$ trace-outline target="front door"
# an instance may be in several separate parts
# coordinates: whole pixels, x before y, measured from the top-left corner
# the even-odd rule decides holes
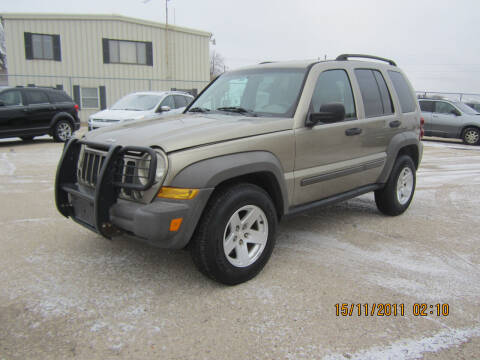
[[[8,137],[17,135],[25,125],[27,117],[21,91],[17,89],[3,91],[0,95],[0,137]]]
[[[388,125],[394,118],[391,98],[385,81],[380,71],[368,69],[360,69],[350,73],[342,69],[330,69],[319,74],[312,97],[309,113],[320,111],[323,104],[340,103],[344,105],[346,114],[344,121],[330,124],[318,124],[314,126],[296,129],[296,150],[294,206],[340,194],[359,187],[375,183],[383,167],[386,157],[386,145],[394,132]],[[350,79],[353,75],[358,79],[360,97],[357,93],[355,102]],[[358,113],[358,104],[363,100],[364,115]]]
[[[434,111],[432,115],[432,135],[436,136],[449,137],[455,137],[459,132],[459,127],[461,126],[461,122],[460,117],[454,113],[458,111],[454,106],[447,102],[441,101],[436,101]]]

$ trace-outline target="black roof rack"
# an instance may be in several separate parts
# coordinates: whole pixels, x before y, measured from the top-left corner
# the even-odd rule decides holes
[[[339,61],[345,61],[349,59],[347,58],[364,58],[377,60],[386,62],[393,66],[397,66],[397,64],[392,60],[384,58],[371,55],[359,54],[342,54],[338,56],[337,56],[336,60]]]

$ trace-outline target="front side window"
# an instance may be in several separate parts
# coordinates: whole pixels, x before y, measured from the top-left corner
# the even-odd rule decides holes
[[[455,110],[454,106],[446,102],[441,101],[437,101],[435,104],[435,111],[436,113],[449,114],[454,114],[452,113],[456,111]]]
[[[103,39],[104,43],[104,63],[130,64],[147,65],[152,65],[152,42],[147,42],[135,41],[119,40]]]
[[[276,117],[292,117],[295,111],[305,75],[306,69],[287,69],[260,69],[242,70],[222,75],[195,100],[188,111],[216,111],[228,114],[233,113],[248,113],[253,116]]]
[[[60,35],[43,34],[29,33],[24,33],[25,41],[25,53],[27,59],[52,60],[61,61],[60,46]]]
[[[22,99],[20,91],[16,90],[12,90],[10,91],[6,91],[0,94],[0,100],[3,104],[3,106],[12,106],[23,105]]]
[[[181,108],[186,106],[187,104],[187,102],[186,97],[185,97],[181,95],[174,95],[175,105],[176,105],[175,108]]]
[[[345,109],[345,119],[347,120],[356,119],[356,114],[354,100],[350,82],[347,73],[343,70],[327,70],[319,76],[312,98],[311,107],[311,112],[320,112],[321,106],[325,104],[334,103],[340,103],[344,105]]]
[[[90,88],[91,87],[82,87],[81,90],[81,102],[82,108],[98,108],[99,106],[98,99],[98,89],[94,87]]]
[[[167,106],[171,108],[169,109],[175,109],[175,104],[173,96],[169,95],[162,101],[161,106]]]

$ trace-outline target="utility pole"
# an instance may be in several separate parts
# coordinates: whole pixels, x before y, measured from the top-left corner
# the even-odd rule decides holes
[[[165,36],[166,38],[166,66],[167,80],[170,76],[169,67],[169,47],[168,28],[168,1],[170,0],[165,0],[166,18]]]

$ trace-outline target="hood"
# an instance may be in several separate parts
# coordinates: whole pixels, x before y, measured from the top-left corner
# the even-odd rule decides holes
[[[122,123],[89,132],[85,135],[86,140],[93,142],[135,146],[160,146],[166,153],[182,149],[213,143],[285,130],[292,129],[293,119],[282,118],[248,117],[235,115],[215,114],[181,114],[176,116],[160,119],[153,119]]]
[[[144,116],[151,113],[151,111],[143,111],[121,110],[115,110],[107,109],[96,113],[90,116],[93,119],[99,119],[120,120],[118,121],[129,119],[136,119]]]

